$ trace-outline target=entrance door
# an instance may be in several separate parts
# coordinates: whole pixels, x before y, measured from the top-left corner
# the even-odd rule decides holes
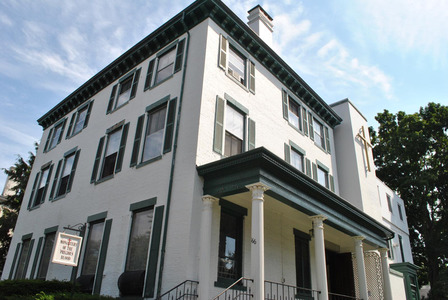
[[[295,242],[296,271],[296,284],[298,288],[297,295],[302,297],[311,296],[311,292],[305,289],[311,289],[310,263],[310,255],[309,244],[310,236],[297,230],[294,230]]]
[[[353,270],[352,259],[351,253],[337,253],[326,249],[327,276],[328,280],[328,288],[330,293],[335,293],[350,296],[355,296],[355,291]]]

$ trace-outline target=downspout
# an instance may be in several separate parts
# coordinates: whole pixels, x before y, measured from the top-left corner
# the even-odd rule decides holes
[[[177,143],[179,131],[179,127],[181,116],[181,112],[184,89],[185,83],[185,78],[188,58],[190,35],[189,30],[186,30],[187,35],[185,55],[180,93],[179,97],[179,101],[175,133],[174,137],[172,159],[169,182],[165,216],[163,236],[161,250],[161,256],[160,260],[158,281],[157,290],[157,298],[159,298],[161,294],[163,272],[164,268],[164,263],[166,248],[167,232],[171,201],[172,196],[173,180],[175,166],[175,162],[177,150]],[[185,15],[185,11],[182,16],[182,23],[184,28],[188,28],[184,21]]]

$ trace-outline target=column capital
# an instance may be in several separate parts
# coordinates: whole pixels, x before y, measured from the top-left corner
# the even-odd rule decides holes
[[[385,256],[383,257],[387,257],[387,253],[389,249],[388,248],[380,247],[382,248],[378,248],[379,253],[380,251],[381,257]]]
[[[245,187],[251,191],[255,191],[260,190],[264,192],[270,189],[270,187],[260,182],[256,183],[252,183],[254,184],[245,185],[247,186]]]
[[[366,238],[363,236],[353,236],[352,238],[356,241],[362,241]]]
[[[326,220],[327,218],[326,216],[322,215],[316,215],[312,216],[309,216],[309,220],[310,218],[313,222],[316,221],[320,221],[322,222]]]
[[[219,199],[210,195],[203,195],[202,197],[202,201],[206,203],[213,203],[218,201]]]

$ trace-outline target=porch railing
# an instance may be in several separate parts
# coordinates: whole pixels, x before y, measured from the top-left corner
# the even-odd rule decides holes
[[[198,299],[197,288],[199,283],[198,281],[186,280],[163,294],[155,299],[160,300],[194,300]]]
[[[251,300],[253,299],[253,295],[251,289],[251,288],[253,281],[252,279],[242,277],[239,279],[219,294],[212,300]]]
[[[290,285],[269,281],[265,281],[265,300],[319,300],[320,291],[310,289],[302,288]]]
[[[361,300],[363,299],[359,298],[352,296],[345,295],[334,293],[328,293],[329,295],[329,300]]]

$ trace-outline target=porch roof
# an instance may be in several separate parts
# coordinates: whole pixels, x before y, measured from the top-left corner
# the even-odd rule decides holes
[[[265,148],[262,147],[237,155],[226,158],[197,167],[198,174],[204,178],[204,185],[203,189],[204,195],[208,194],[217,197],[222,197],[247,192],[246,185],[258,182],[263,183],[270,187],[266,194],[294,208],[311,216],[321,214],[327,217],[325,223],[351,236],[364,236],[369,244],[381,247],[387,247],[387,240],[395,236],[392,231],[339,196],[324,187]]]

